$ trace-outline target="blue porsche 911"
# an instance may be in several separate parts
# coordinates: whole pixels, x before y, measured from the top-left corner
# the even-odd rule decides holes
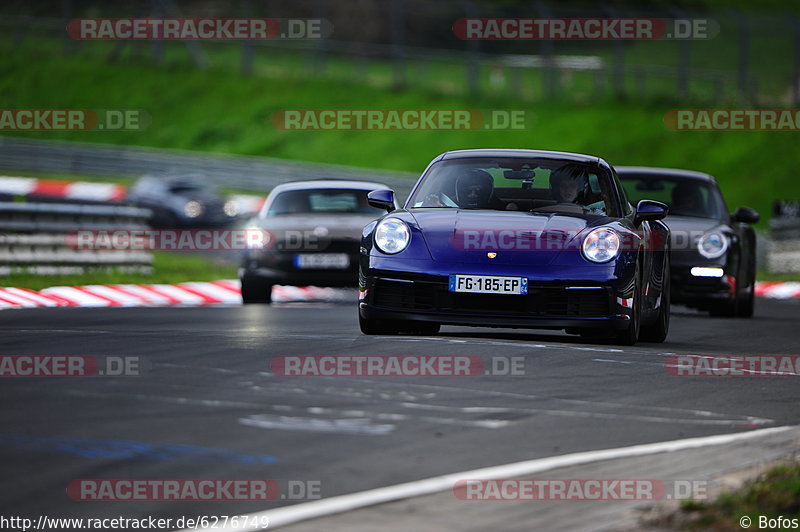
[[[606,334],[629,346],[640,340],[662,342],[667,337],[670,311],[670,231],[662,221],[669,207],[656,201],[642,200],[634,208],[629,202],[612,166],[598,157],[561,152],[509,149],[481,149],[446,152],[433,160],[415,186],[403,208],[396,209],[392,190],[375,190],[368,195],[370,205],[387,210],[386,215],[364,227],[359,256],[359,323],[363,334],[394,334],[402,331],[419,334],[436,334],[442,324],[493,327],[561,329],[580,335]]]

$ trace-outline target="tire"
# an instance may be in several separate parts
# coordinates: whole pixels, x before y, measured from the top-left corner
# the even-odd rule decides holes
[[[627,329],[620,331],[615,334],[615,339],[617,344],[630,346],[635,345],[639,338],[641,326],[641,301],[642,297],[640,288],[641,284],[641,274],[637,264],[637,271],[635,275],[634,288],[634,301],[632,309],[632,318]]]
[[[736,315],[740,317],[749,318],[753,317],[754,309],[754,282],[751,284],[747,294],[738,301],[737,302]]]
[[[736,317],[741,298],[741,294],[739,290],[739,284],[737,283],[734,295],[732,300],[719,303],[712,303],[708,310],[711,317]]]
[[[671,297],[670,296],[670,267],[668,261],[664,270],[664,282],[662,289],[661,302],[658,315],[655,322],[646,326],[641,329],[640,339],[647,342],[662,343],[665,341],[669,330]]]
[[[271,295],[273,284],[266,280],[244,276],[241,280],[241,292],[243,304],[270,304],[272,301]]]
[[[737,317],[752,318],[754,311],[754,304],[755,298],[754,294],[755,284],[755,267],[751,264],[750,272],[752,272],[748,277],[748,282],[749,288],[746,293],[740,293],[737,298],[736,313]]]

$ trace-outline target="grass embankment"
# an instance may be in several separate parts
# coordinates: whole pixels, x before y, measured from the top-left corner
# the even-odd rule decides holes
[[[108,272],[99,270],[79,275],[46,275],[16,274],[0,277],[0,285],[7,287],[21,287],[37,290],[53,286],[74,286],[90,284],[149,284],[172,283],[195,281],[208,281],[237,278],[237,265],[203,256],[164,252],[153,252],[153,275],[123,273],[112,271]]]
[[[800,522],[800,463],[794,463],[774,467],[743,487],[741,490],[724,493],[712,502],[685,501],[677,512],[669,516],[661,523],[654,523],[673,527],[684,530],[725,531],[744,529],[740,520],[749,518],[749,529],[772,529],[781,530],[796,529],[797,525],[792,526],[792,519],[796,523]],[[759,526],[759,518],[768,520],[764,526]],[[770,521],[780,519],[780,523]]]
[[[664,127],[663,116],[675,103],[641,103],[610,100],[581,103],[562,101],[535,103],[522,101],[501,93],[474,98],[412,89],[400,92],[339,80],[305,77],[242,77],[222,69],[199,70],[178,62],[158,69],[147,62],[110,62],[78,55],[63,57],[57,51],[43,52],[0,49],[0,97],[18,108],[143,109],[152,117],[152,123],[144,131],[34,132],[13,134],[33,137],[150,146],[276,157],[317,162],[419,172],[437,153],[458,148],[491,147],[519,147],[566,150],[600,155],[614,164],[653,165],[695,169],[715,174],[721,183],[730,207],[748,204],[768,216],[773,200],[800,198],[800,182],[795,177],[796,134],[791,132],[673,132]],[[275,110],[296,108],[457,109],[524,109],[532,116],[531,126],[524,130],[426,131],[284,131],[275,128],[269,118]]]
[[[15,50],[6,40],[0,40],[0,98],[18,108],[144,109],[152,118],[152,123],[143,131],[15,132],[18,136],[209,151],[418,172],[436,155],[453,148],[504,147],[554,149],[596,154],[617,165],[647,165],[696,169],[714,174],[720,182],[731,210],[743,204],[759,209],[765,219],[758,225],[764,229],[774,200],[800,198],[800,180],[795,179],[796,132],[675,132],[664,127],[663,116],[670,108],[700,106],[687,102],[676,104],[674,99],[641,102],[569,97],[547,102],[515,97],[507,91],[484,91],[480,97],[472,97],[463,90],[449,92],[417,87],[412,81],[406,91],[358,81],[358,77],[312,76],[295,55],[295,64],[275,50],[274,59],[261,50],[253,77],[244,78],[235,73],[236,53],[230,53],[230,61],[201,71],[188,64],[182,46],[171,46],[162,67],[155,67],[145,58],[107,62],[99,51],[109,43],[80,43],[80,52],[63,57],[58,44],[44,40]],[[325,109],[521,109],[530,113],[529,128],[522,130],[425,131],[286,131],[275,128],[269,117],[279,109]],[[287,74],[293,64],[295,75]]]

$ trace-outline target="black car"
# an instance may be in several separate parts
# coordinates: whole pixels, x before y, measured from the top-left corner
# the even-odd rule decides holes
[[[671,229],[672,249],[672,301],[709,312],[715,316],[732,316],[749,317],[753,315],[756,266],[756,238],[751,225],[759,221],[759,214],[751,208],[739,207],[734,213],[729,213],[721,192],[714,178],[709,174],[687,170],[625,166],[616,168],[620,179],[633,203],[641,198],[654,199],[670,205],[669,216],[664,220]]]
[[[128,191],[126,201],[131,204],[151,209],[153,213],[151,225],[156,228],[169,228],[227,227],[237,220],[238,206],[234,200],[225,200],[216,189],[201,176],[193,175],[178,175],[158,176],[148,175],[139,179]]]
[[[276,284],[304,286],[308,285],[332,287],[357,286],[359,246],[364,226],[384,213],[383,209],[369,206],[366,195],[373,190],[388,190],[384,184],[347,180],[315,180],[282,184],[272,190],[260,212],[249,228],[264,231],[263,245],[245,251],[239,273],[243,303],[270,303],[272,286]]]

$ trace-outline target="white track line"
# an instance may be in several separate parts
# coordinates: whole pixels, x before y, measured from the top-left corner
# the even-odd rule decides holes
[[[720,445],[777,433],[797,428],[792,426],[783,426],[747,432],[685,439],[604,450],[575,453],[560,456],[537,459],[449,474],[416,481],[303,503],[248,515],[247,522],[259,523],[264,517],[268,518],[268,527],[259,526],[223,527],[218,530],[231,532],[253,530],[272,529],[298,522],[394,501],[451,490],[458,481],[466,479],[493,479],[512,478],[541,472],[557,468],[572,466],[605,460],[616,459],[716,445]]]

